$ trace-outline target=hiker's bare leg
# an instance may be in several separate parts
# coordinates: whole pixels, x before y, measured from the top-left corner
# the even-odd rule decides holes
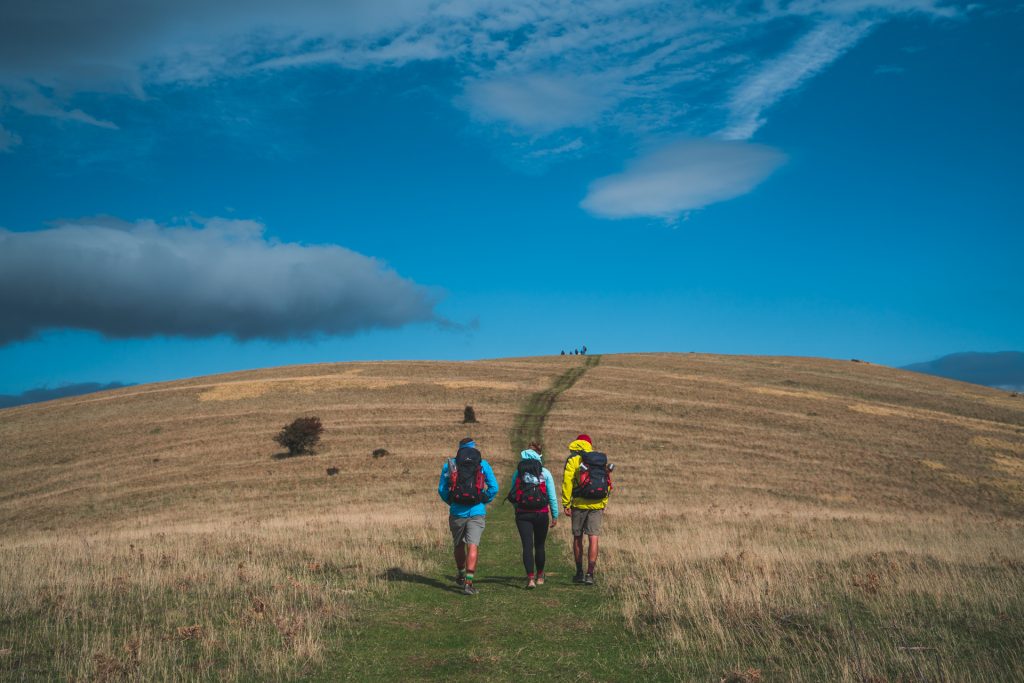
[[[466,569],[468,573],[474,573],[477,565],[478,550],[478,546],[473,544],[466,544]]]
[[[577,565],[582,564],[583,544],[583,536],[582,535],[578,536],[573,536],[573,544],[574,558]]]
[[[598,557],[599,541],[599,537],[591,535],[592,536],[588,536],[589,543],[588,550],[588,562],[592,565],[596,563]],[[582,549],[582,537],[579,542]]]
[[[460,572],[466,569],[467,558],[466,555],[466,543],[461,543],[456,545],[454,551],[454,557],[457,568]],[[474,551],[473,555],[474,559],[474,566],[475,564],[475,546],[473,546]]]

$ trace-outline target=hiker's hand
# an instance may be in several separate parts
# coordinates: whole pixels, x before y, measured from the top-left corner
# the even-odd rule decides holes
[[[550,528],[555,528],[557,525],[557,519],[552,519],[550,526]]]
[[[566,507],[564,510],[564,514],[568,517],[572,517],[571,508]]]

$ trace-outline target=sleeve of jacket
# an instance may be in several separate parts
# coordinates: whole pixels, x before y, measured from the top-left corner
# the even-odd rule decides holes
[[[446,459],[441,471],[438,487],[438,493],[440,497],[445,503],[450,505],[449,496],[450,492],[449,487],[449,461]]]
[[[566,462],[563,479],[561,494],[563,508],[569,508],[571,504],[572,498],[574,479],[580,463],[580,456],[572,456]]]
[[[482,466],[487,485],[485,504],[493,501],[499,489],[499,484],[489,463],[490,462],[483,461]]]
[[[559,512],[558,497],[551,472],[547,468],[543,468],[543,474],[548,494],[548,500],[553,520],[559,518]]]

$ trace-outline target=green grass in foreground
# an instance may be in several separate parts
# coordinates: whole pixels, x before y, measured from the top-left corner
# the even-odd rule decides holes
[[[605,587],[571,584],[573,567],[568,543],[570,522],[565,516],[548,537],[547,584],[527,592],[513,507],[500,503],[504,490],[490,507],[477,572],[478,597],[463,596],[453,582],[454,564],[447,551],[429,575],[409,574],[395,567],[387,578],[403,586],[363,611],[361,619],[338,634],[338,642],[344,643],[326,663],[321,680],[548,680],[591,681],[624,680],[639,676],[646,680],[673,678],[652,656],[654,642],[644,643],[628,632],[620,613]],[[541,437],[545,418],[559,396],[601,359],[593,355],[556,378],[550,387],[529,397],[509,436],[515,452]],[[515,462],[492,463],[506,486]]]
[[[328,658],[321,680],[551,680],[588,681],[626,680],[638,675],[646,680],[671,678],[625,628],[619,611],[603,586],[587,587],[570,583],[573,569],[567,551],[568,523],[553,530],[548,543],[548,582],[534,591],[525,590],[525,578],[511,506],[497,506],[489,513],[477,574],[478,597],[462,596],[452,580],[455,565],[447,558],[428,576],[391,571],[391,579],[404,585],[364,612],[361,621],[338,637],[344,648]]]

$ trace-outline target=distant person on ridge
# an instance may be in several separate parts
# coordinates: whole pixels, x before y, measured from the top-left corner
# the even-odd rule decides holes
[[[555,484],[550,471],[543,466],[540,445],[531,442],[528,449],[521,451],[521,458],[507,500],[515,506],[515,522],[521,538],[523,561],[527,576],[527,590],[544,584],[545,546],[548,529],[556,527],[559,510]]]
[[[614,466],[609,464],[606,455],[593,450],[591,438],[585,434],[581,434],[569,444],[570,455],[565,464],[562,488],[562,504],[566,515],[572,518],[573,547],[576,570],[573,582],[593,585],[595,568],[597,562],[603,512],[607,504],[612,488],[610,473]],[[585,575],[583,568],[583,534],[588,536],[588,562]]]
[[[478,550],[485,525],[486,505],[492,501],[500,488],[490,464],[483,459],[472,437],[461,439],[456,456],[446,460],[441,472],[438,488],[439,497],[449,506],[449,525],[453,540],[455,561],[457,570],[456,584],[463,586],[464,595],[475,595],[479,592],[473,585],[478,556]]]

